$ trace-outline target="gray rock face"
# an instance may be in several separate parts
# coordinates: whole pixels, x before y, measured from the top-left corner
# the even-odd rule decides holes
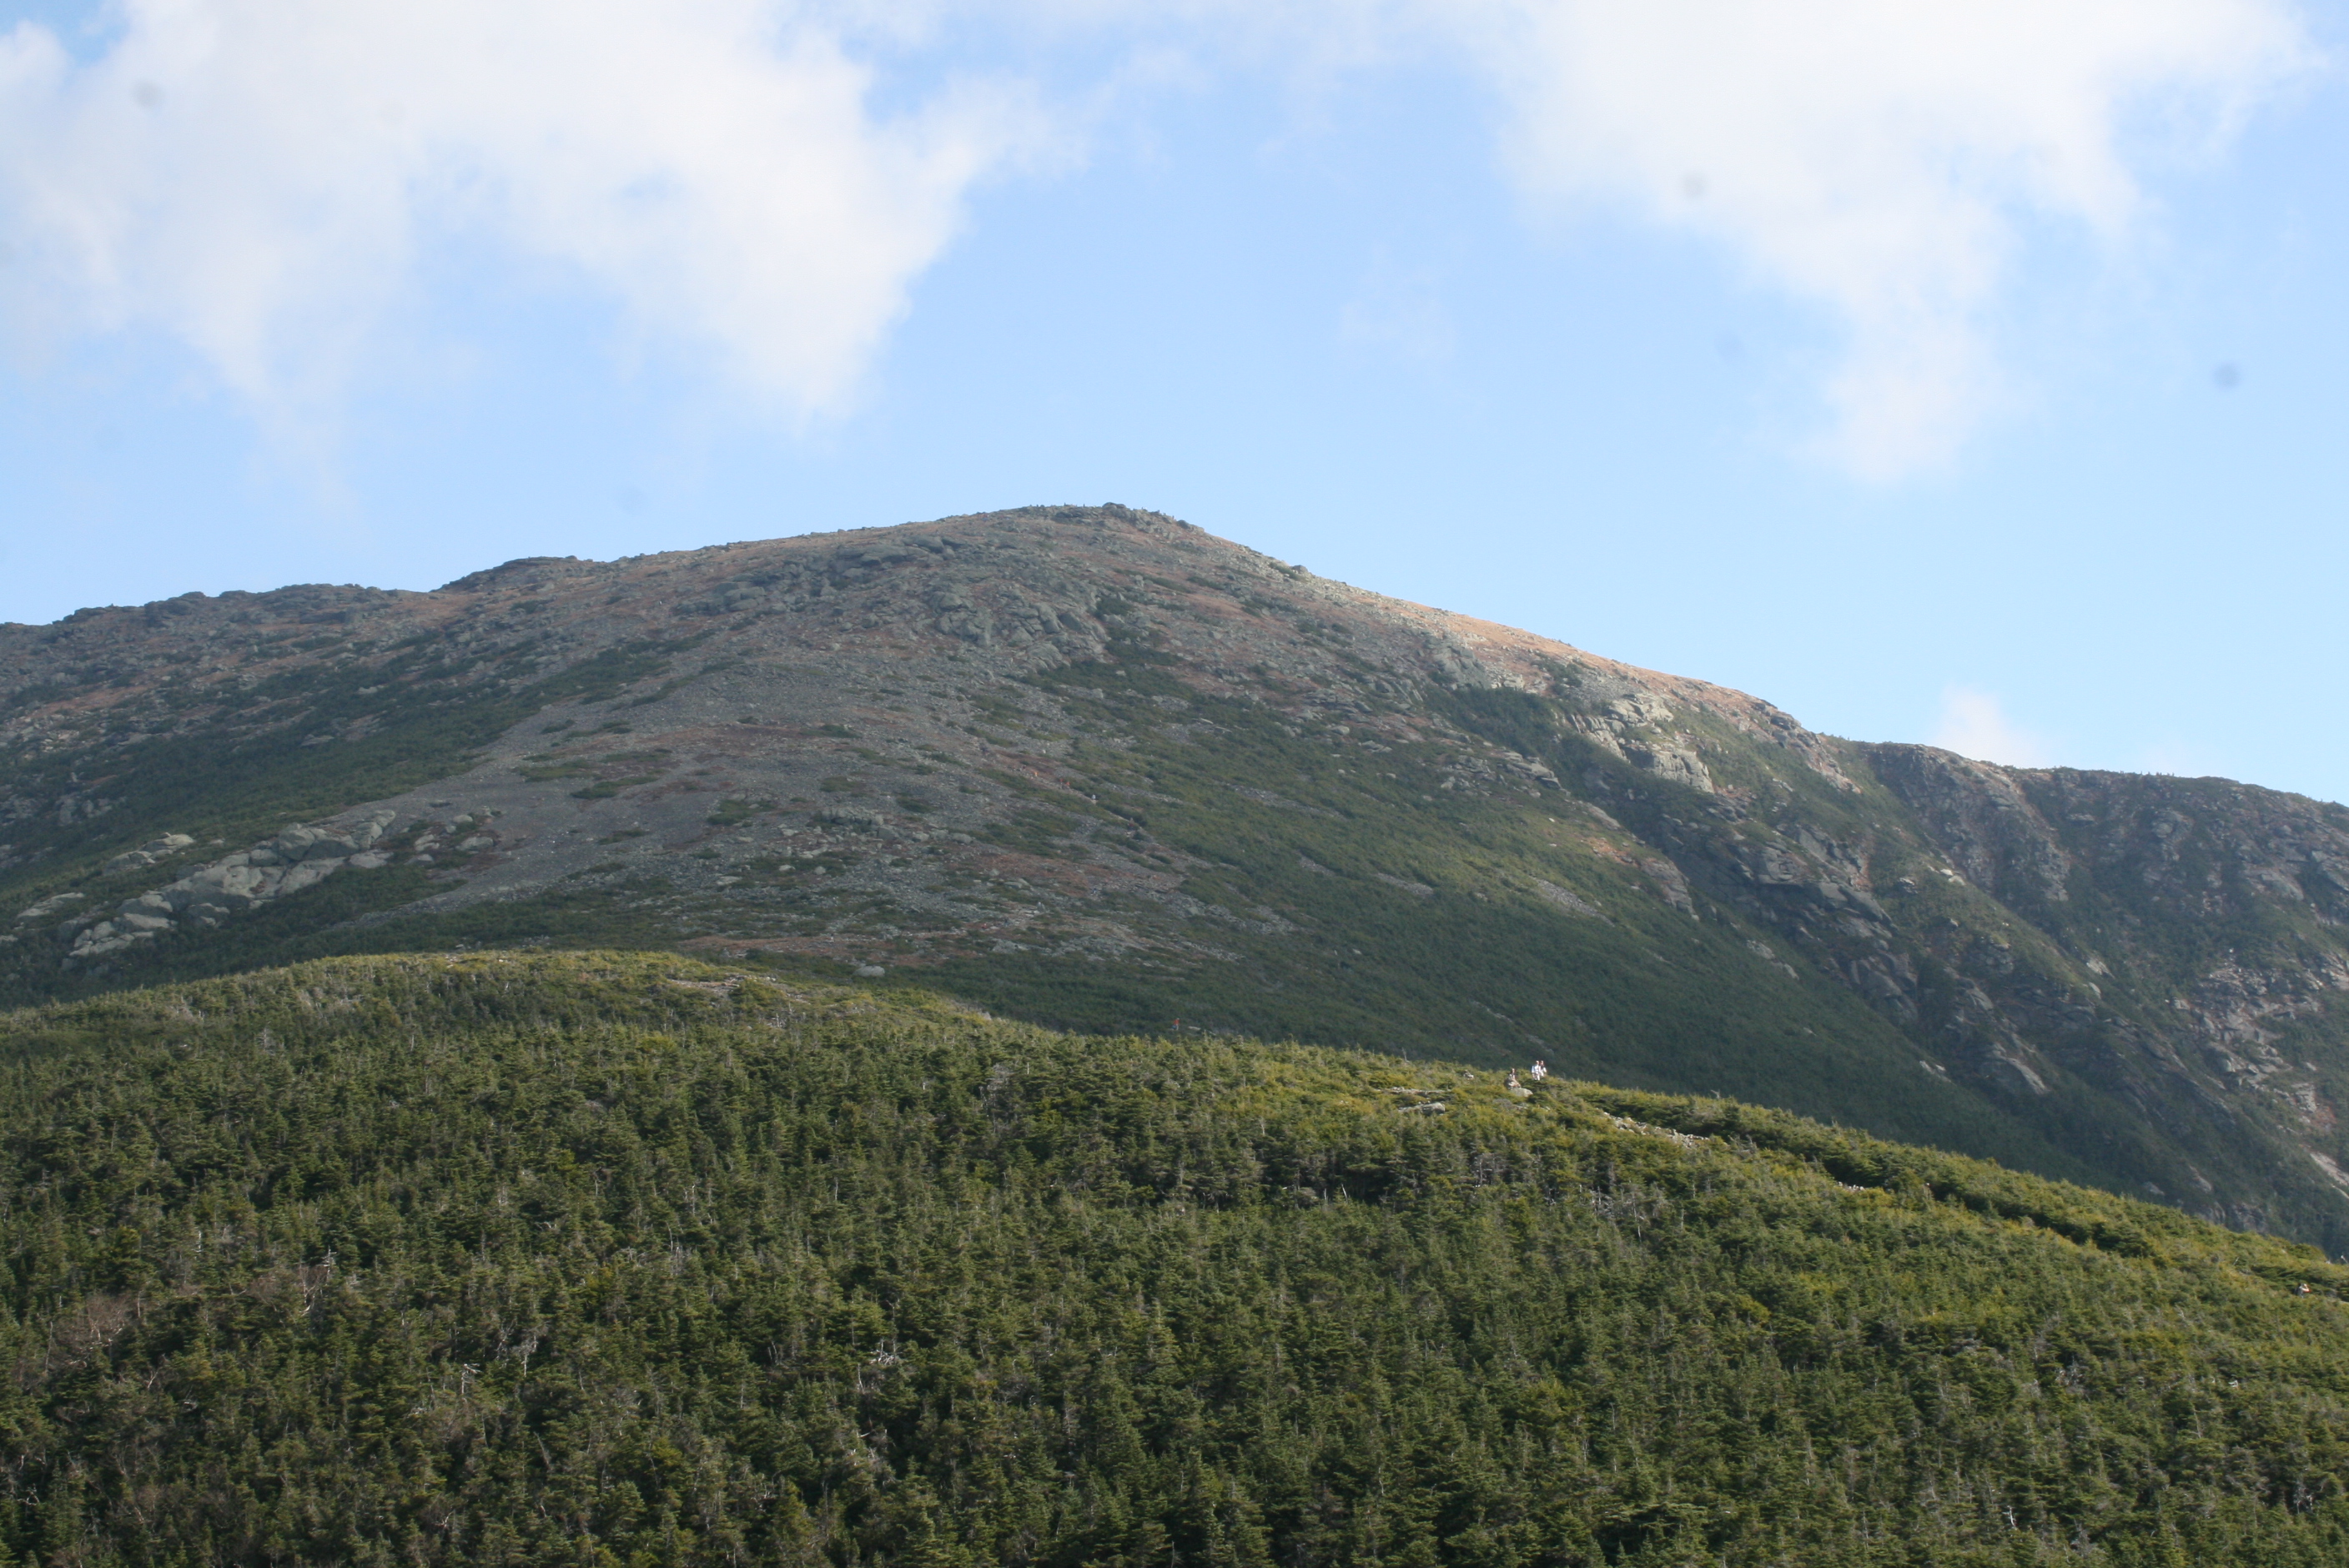
[[[1605,918],[1599,908],[1570,890],[1546,880],[1533,878],[1533,885],[1543,899],[1568,913],[1579,918]]]
[[[16,918],[21,923],[37,923],[52,918],[59,913],[87,901],[88,895],[78,891],[67,891],[40,901],[21,911]]]
[[[164,835],[115,857],[105,864],[104,871],[109,874],[151,866],[193,845],[195,841],[190,835],[173,833]]]
[[[1688,734],[1671,727],[1676,717],[1674,709],[1653,692],[1635,688],[1604,699],[1597,708],[1572,715],[1571,723],[1586,738],[1607,752],[1665,781],[1709,794],[1714,791],[1711,772]],[[1625,684],[1618,679],[1605,684],[1609,688]]]
[[[1929,747],[1878,744],[1867,748],[1877,775],[1927,821],[1937,844],[1968,880],[2002,898],[2056,903],[2067,902],[2072,862],[2053,826],[2039,812],[2010,770]]]
[[[1624,754],[1633,764],[1667,780],[1706,793],[1713,793],[1713,782],[1708,768],[1691,747],[1671,744],[1653,744],[1634,740],[1624,743]]]
[[[1649,877],[1667,903],[1684,913],[1693,916],[1696,911],[1686,876],[1676,863],[1665,856],[1641,856],[1638,861],[1640,870]]]
[[[342,869],[380,869],[389,858],[362,852],[382,838],[397,814],[379,809],[357,820],[321,825],[295,824],[250,849],[227,855],[176,881],[123,901],[112,918],[72,931],[65,961],[69,966],[106,957],[187,924],[208,928],[262,904],[298,892]],[[193,844],[192,838],[171,834],[171,851]],[[129,869],[120,856],[108,870]]]
[[[1644,692],[1635,692],[1630,695],[1607,700],[1603,708],[1609,717],[1623,726],[1659,727],[1669,724],[1674,717],[1673,710],[1654,694]]]

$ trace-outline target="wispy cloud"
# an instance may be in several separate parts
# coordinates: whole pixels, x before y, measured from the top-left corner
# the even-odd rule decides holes
[[[2041,737],[2014,726],[2004,714],[2000,700],[1991,693],[1953,686],[1944,690],[1941,714],[1931,741],[1934,745],[1972,758],[2019,767],[2043,767],[2050,761],[2049,749]]]
[[[109,46],[84,61],[30,23],[0,38],[0,300],[22,330],[152,330],[188,345],[264,407],[333,398],[440,246],[482,246],[607,296],[647,346],[699,358],[734,387],[802,413],[847,406],[917,278],[949,245],[978,182],[1043,151],[1064,157],[1082,125],[1150,112],[1168,81],[1271,71],[1322,93],[1340,78],[1382,91],[1379,60],[1452,61],[1500,106],[1509,166],[1537,201],[1609,202],[1720,242],[1761,283],[1824,306],[1848,338],[1820,389],[1830,410],[1819,449],[1853,475],[1891,480],[1944,460],[2003,397],[2003,373],[1986,325],[2036,217],[2124,238],[2147,207],[2136,129],[2186,125],[2212,139],[2312,57],[2286,0],[122,0]],[[1389,287],[1347,306],[1347,336],[1432,350],[1449,328],[1422,297]],[[1057,84],[1073,111],[1056,124],[1000,72],[1003,60]]]
[[[2067,221],[2114,241],[2127,236],[2145,205],[2130,134],[2153,123],[2174,142],[2181,129],[2206,143],[2224,135],[2250,105],[2312,61],[2311,49],[2284,0],[1428,0],[1430,15],[1469,36],[1515,107],[1514,163],[1528,188],[1547,197],[1622,201],[1650,219],[1718,240],[1760,281],[1826,307],[1847,333],[1847,348],[1824,389],[1832,413],[1822,453],[1863,479],[1896,479],[1943,461],[2002,398],[2001,372],[1983,326],[2031,216]]]
[[[1037,141],[1037,122],[1008,91],[949,85],[901,114],[874,108],[871,71],[849,56],[841,24],[793,5],[729,0],[129,0],[115,43],[91,62],[77,63],[47,30],[23,24],[0,40],[0,228],[15,254],[4,279],[19,328],[158,330],[203,355],[230,386],[266,407],[331,396],[433,244],[486,244],[616,301],[633,333],[699,357],[740,387],[803,413],[839,407],[905,305],[907,285],[949,242],[972,184]]]

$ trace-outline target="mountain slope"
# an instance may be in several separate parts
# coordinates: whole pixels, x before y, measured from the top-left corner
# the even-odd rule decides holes
[[[2338,995],[2349,985],[2349,812],[2228,782],[1997,769],[1919,748],[1860,746],[1814,734],[1764,701],[1324,581],[1159,515],[1111,507],[1043,509],[608,562],[520,561],[426,594],[316,587],[80,613],[54,627],[0,627],[0,891],[22,914],[0,956],[0,985],[22,1001],[325,954],[481,943],[692,947],[790,966],[863,966],[1030,1018],[1078,1027],[1243,1031],[1486,1063],[1528,1061],[1633,1088],[1730,1095],[2137,1193],[2349,1253],[2349,1150],[2334,1119],[2349,1060]]]
[[[0,1470],[0,1552],[72,1563],[1538,1563],[2315,1564],[2349,1552],[2349,1273],[2301,1248],[2133,1202],[1719,1100],[1681,1100],[1354,1053],[1228,1040],[1075,1039],[954,1009],[639,954],[348,959],[0,1016],[0,1241],[10,1465]]]

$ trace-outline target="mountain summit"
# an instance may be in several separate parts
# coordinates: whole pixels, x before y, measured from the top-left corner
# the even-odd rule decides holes
[[[1622,665],[1537,635],[1337,584],[1156,513],[1108,506],[1041,508],[603,562],[533,557],[421,593],[317,585],[82,611],[52,626],[0,626],[0,995],[19,1004],[343,953],[484,945],[667,947],[951,992],[1000,1012],[1074,1028],[1242,1032],[1550,1071],[1643,1089],[1735,1096],[2121,1191],[2349,1253],[2349,1150],[2335,1121],[2349,1069],[2349,811],[2229,781],[1992,767],[1931,748],[1837,740],[1744,693]]]

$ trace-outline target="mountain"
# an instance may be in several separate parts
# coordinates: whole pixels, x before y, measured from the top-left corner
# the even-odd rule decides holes
[[[1394,1564],[2054,1568],[2315,1568],[2349,1559],[2349,1273],[2304,1246],[2224,1230],[2170,1210],[1740,1106],[1241,1038],[1071,1038],[921,997],[814,985],[661,954],[588,954],[363,957],[63,1003],[0,1018],[0,1346],[12,1374],[0,1387],[0,1560],[67,1563]]]
[[[2335,1116],[2349,1076],[2349,811],[2229,781],[1992,767],[1921,747],[1858,744],[1815,733],[1764,700],[1330,582],[1158,514],[1112,506],[1045,508],[606,562],[519,560],[425,593],[315,586],[81,611],[53,626],[0,628],[0,909],[20,913],[0,948],[0,1000],[26,1003],[340,954],[483,946],[678,948],[734,962],[949,994],[1007,1015],[1073,1029],[1253,1034],[1477,1064],[1529,1063],[1633,1089],[1728,1096],[2144,1197],[2349,1253],[2349,1150]]]

